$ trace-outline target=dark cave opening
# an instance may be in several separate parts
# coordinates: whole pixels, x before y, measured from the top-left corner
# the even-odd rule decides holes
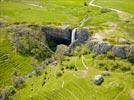
[[[46,40],[48,45],[51,50],[56,51],[57,45],[63,44],[69,46],[71,42],[71,38],[69,39],[65,39],[53,36],[49,34],[46,35]],[[70,35],[70,37],[71,37],[71,36]]]

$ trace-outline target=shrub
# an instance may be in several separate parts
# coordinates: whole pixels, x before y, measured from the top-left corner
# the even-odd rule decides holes
[[[46,83],[46,81],[43,81],[42,84],[43,87]]]
[[[12,40],[13,44],[16,51],[21,54],[31,56],[36,58],[37,59],[43,61],[41,60],[45,60],[45,59],[50,57],[52,53],[52,52],[49,48],[45,43],[46,42],[45,38],[43,41],[42,38],[42,37],[40,33],[40,30],[37,31],[33,29],[29,28],[23,28],[23,30],[19,29],[16,33],[16,30],[14,35],[13,33]]]
[[[76,64],[72,63],[68,65],[68,67],[70,70],[75,69],[75,65]]]
[[[0,89],[1,93],[0,94],[2,100],[9,100],[10,98],[10,96],[14,95],[16,92],[15,88],[11,86],[7,87],[5,87]]]
[[[82,57],[80,56],[85,55],[89,53],[90,53],[90,52],[89,48],[85,45],[83,45],[76,47],[74,50],[74,55],[77,56]]]
[[[115,58],[112,52],[113,51],[109,51],[108,53],[107,51],[107,56],[109,59],[113,59],[114,61]]]
[[[122,71],[129,71],[131,68],[132,64],[125,60],[118,60],[117,63],[119,67]]]
[[[19,73],[15,71],[13,74],[12,79],[12,83],[15,88],[18,88],[23,86],[25,81],[25,80]]]
[[[75,71],[78,71],[77,67],[76,69],[75,67]]]
[[[59,71],[56,75],[57,78],[61,77],[62,75],[61,71],[60,73]]]
[[[88,6],[88,3],[86,2],[84,2],[84,6]]]
[[[107,13],[111,11],[112,10],[105,8],[103,8],[99,11],[102,13]]]
[[[48,74],[46,70],[45,73],[46,76]]]
[[[67,67],[66,65],[66,69],[69,69],[68,65]]]
[[[63,66],[62,68],[60,68],[61,71],[65,71],[64,70]]]
[[[69,48],[65,45],[61,45],[63,44],[59,45],[58,45],[56,50],[55,57],[59,62],[62,66],[62,61],[64,60],[65,56],[68,56],[69,54]]]
[[[10,96],[10,93],[8,88],[6,87],[1,89],[1,94],[0,94],[2,98],[0,99],[5,100],[9,100]]]

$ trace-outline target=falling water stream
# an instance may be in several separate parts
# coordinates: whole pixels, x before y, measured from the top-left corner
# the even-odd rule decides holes
[[[76,33],[79,28],[84,26],[84,23],[89,20],[89,17],[85,18],[84,18],[80,23],[79,27],[73,29],[71,35],[71,43],[72,43],[76,40],[75,36],[76,38]],[[94,3],[93,2],[96,0],[92,0],[89,2],[88,9],[90,5]]]
[[[71,38],[71,42],[72,44],[75,40],[76,34],[76,32],[78,28],[74,28],[72,31]]]

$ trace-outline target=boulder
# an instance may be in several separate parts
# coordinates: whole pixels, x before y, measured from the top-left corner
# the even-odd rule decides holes
[[[77,29],[76,35],[76,39],[81,43],[83,43],[88,40],[89,36],[89,34],[87,30],[85,29]]]
[[[104,81],[104,79],[102,75],[99,75],[95,76],[93,80],[94,82],[94,84],[99,85],[101,85]]]
[[[109,71],[103,71],[102,75],[105,76],[110,76],[111,74],[111,72]]]
[[[132,63],[134,63],[134,46],[133,44],[130,48],[130,54],[129,61]]]
[[[118,41],[119,44],[127,44],[128,42],[129,41],[124,38],[119,38]]]
[[[62,45],[58,45],[56,50],[56,54],[58,54],[61,55],[59,54],[64,55],[69,55],[69,47],[65,45],[61,44]]]
[[[132,63],[134,63],[134,56],[131,56],[127,59]]]
[[[112,45],[105,43],[100,43],[95,41],[91,41],[88,43],[88,47],[91,48],[89,49],[95,53],[100,54],[105,54],[109,51],[111,50],[112,46]]]
[[[6,26],[7,22],[8,21],[3,20],[5,19],[0,18],[0,28],[2,28]]]
[[[134,100],[134,89],[133,89],[130,94],[131,99]]]
[[[116,46],[115,45],[112,49],[113,55],[119,57],[123,58],[124,59],[128,57],[128,51],[126,47]]]

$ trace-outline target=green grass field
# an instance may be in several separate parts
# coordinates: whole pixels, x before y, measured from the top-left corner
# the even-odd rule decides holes
[[[81,21],[85,13],[85,7],[83,5],[83,0],[64,0],[66,1],[54,0],[50,1],[50,0],[31,0],[22,0],[20,1],[11,1],[0,3],[1,9],[1,16],[8,16],[9,18],[9,22],[13,23],[14,22],[25,22],[37,24],[55,24],[59,25],[63,24],[67,24],[75,26],[79,25],[80,19]],[[29,4],[33,4],[42,6],[42,8],[31,5]]]
[[[134,1],[132,0],[96,0],[95,3],[96,4],[101,6],[108,7],[109,9],[109,7],[123,11],[129,13],[134,14],[134,9],[133,4],[134,6]]]
[[[86,60],[84,60],[85,63],[88,68],[87,70],[83,65],[81,61],[81,58],[75,57],[70,58],[70,60],[69,61],[65,61],[63,62],[65,65],[69,64],[73,62],[76,62],[76,65],[78,69],[78,71],[71,70],[65,69],[63,74],[61,77],[57,78],[56,75],[60,70],[60,66],[47,67],[43,72],[42,70],[42,75],[37,77],[34,77],[30,79],[26,82],[26,85],[24,89],[18,90],[18,93],[12,98],[15,100],[28,100],[31,98],[34,100],[64,100],[62,99],[69,100],[115,100],[128,100],[130,99],[129,92],[133,87],[134,89],[134,78],[130,73],[126,73],[115,71],[116,72],[113,71],[111,76],[106,76],[105,78],[105,82],[100,86],[98,86],[94,85],[92,80],[95,75],[102,74],[102,70],[99,69],[94,66],[89,62],[93,62],[91,56],[92,55],[88,55],[84,56]],[[45,76],[46,78],[46,84],[43,86],[41,85],[44,79]],[[46,76],[45,72],[49,72],[48,73]]]
[[[117,58],[115,60],[111,60],[106,57],[102,55],[95,57],[95,55],[91,53],[84,55],[85,58],[84,63],[88,69],[87,70],[82,62],[82,58],[78,56],[80,52],[78,52],[75,56],[67,57],[68,60],[64,60],[62,66],[58,64],[57,66],[50,65],[43,69],[40,76],[34,76],[26,81],[24,87],[20,89],[16,89],[16,94],[11,98],[14,100],[130,100],[130,92],[134,87],[134,77],[130,71],[125,71],[121,69],[131,69],[134,64],[129,63],[128,61]],[[88,0],[5,0],[2,2],[0,2],[0,19],[3,19],[7,21],[7,25],[11,25],[15,23],[24,23],[32,25],[52,25],[68,25],[74,28],[80,25],[80,23],[85,17],[89,17],[89,21],[85,22],[84,27],[88,27],[93,34],[99,34],[104,37],[107,41],[111,43],[116,44],[117,39],[124,38],[128,40],[130,44],[134,44],[134,0],[95,0],[94,4],[104,7],[104,10],[96,7],[92,7],[89,9],[84,5],[84,1]],[[26,75],[28,73],[32,70],[31,64],[33,63],[32,58],[27,56],[21,55],[15,52],[12,46],[10,38],[11,38],[11,33],[7,32],[5,28],[0,28],[0,87],[7,86],[11,85],[11,81],[12,73],[15,70],[19,71],[22,75]],[[92,80],[95,75],[102,74],[105,68],[101,66],[102,63],[106,68],[111,69],[115,64],[119,64],[119,68],[112,70],[111,76],[106,76],[104,83],[100,86],[95,85]],[[123,15],[114,11],[107,11],[106,8],[112,8],[123,11]],[[74,66],[78,69],[77,71],[73,69],[71,70],[66,67],[69,66]],[[63,76],[57,77],[57,73],[61,72]],[[83,45],[83,50],[88,50]],[[64,72],[60,69],[64,67]],[[44,86],[41,85],[45,82]]]
[[[12,76],[11,75],[15,69],[16,70],[20,72],[20,73],[24,75],[25,74],[29,72],[29,70],[30,72],[32,68],[31,65],[32,61],[30,57],[26,57],[19,55],[16,53],[14,51],[11,44],[9,39],[10,37],[9,33],[8,33],[5,31],[1,29],[0,30],[0,86],[5,85],[11,85],[11,80]]]

